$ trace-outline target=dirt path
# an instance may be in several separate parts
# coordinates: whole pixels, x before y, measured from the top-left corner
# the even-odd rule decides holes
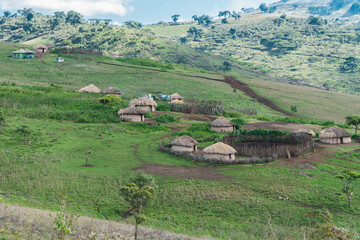
[[[271,101],[261,96],[256,93],[246,84],[242,82],[241,82],[234,77],[230,76],[224,76],[224,80],[212,78],[201,76],[197,76],[185,74],[169,72],[162,70],[145,68],[143,67],[130,66],[119,64],[115,64],[103,62],[98,62],[96,63],[116,66],[130,68],[139,69],[149,71],[159,72],[178,75],[183,76],[204,79],[214,81],[223,82],[228,84],[234,89],[240,90],[252,98],[257,100],[260,103],[274,110],[275,111],[282,113],[287,116],[296,117],[298,117],[297,116],[280,108]]]

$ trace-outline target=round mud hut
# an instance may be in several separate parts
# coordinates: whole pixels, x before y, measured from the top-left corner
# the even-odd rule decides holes
[[[204,154],[204,159],[210,161],[217,161],[222,162],[231,161],[235,160],[235,153],[237,152],[235,149],[228,145],[221,142],[216,143],[208,147],[203,150]]]
[[[320,132],[319,137],[321,142],[328,144],[343,144],[350,143],[351,141],[351,134],[345,130],[337,126],[335,126],[324,130]]]
[[[184,103],[184,97],[183,97],[177,93],[174,94],[170,96],[172,104],[173,103]]]
[[[134,99],[129,103],[129,107],[136,107],[144,111],[149,112],[155,112],[157,105],[157,103],[155,101],[145,97],[140,97],[142,98]]]
[[[199,143],[193,138],[187,135],[185,135],[174,139],[171,143],[171,151],[175,153],[188,153],[195,152],[199,149],[197,147]]]
[[[316,137],[316,133],[313,130],[309,129],[299,129],[291,131],[290,135],[291,134],[297,136],[306,135],[308,135],[306,134],[313,136],[311,137]]]
[[[119,117],[120,115],[120,120],[124,122],[141,122],[145,121],[145,111],[142,110],[142,109],[135,107],[127,107],[129,108],[122,109],[118,111]]]
[[[226,132],[235,131],[235,124],[231,122],[227,119],[223,118],[219,118],[215,120],[210,125],[212,130],[219,132]]]
[[[84,93],[101,93],[102,90],[94,85],[92,84],[90,85],[89,85],[79,90],[79,92]]]
[[[48,52],[48,48],[47,46],[42,44],[39,44],[33,47],[33,51],[34,51],[39,54],[43,54]]]
[[[122,95],[121,91],[118,89],[114,87],[110,87],[105,89],[101,92],[104,94],[109,95],[115,95],[119,96]]]

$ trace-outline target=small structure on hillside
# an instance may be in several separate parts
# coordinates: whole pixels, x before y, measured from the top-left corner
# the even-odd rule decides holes
[[[222,117],[213,121],[210,125],[212,130],[219,132],[226,132],[235,131],[236,129],[236,125],[228,120],[229,119],[223,118]]]
[[[321,142],[329,144],[343,144],[350,143],[351,141],[351,134],[345,130],[337,126],[335,126],[324,130],[320,132],[319,137]]]
[[[145,97],[140,97],[142,98],[134,99],[129,103],[129,107],[136,107],[144,111],[149,112],[155,112],[157,105],[157,103],[155,101]]]
[[[64,58],[61,57],[57,57],[56,60],[57,64],[58,63],[64,62]]]
[[[197,147],[199,143],[193,138],[187,135],[185,135],[174,139],[171,143],[171,151],[175,153],[188,153],[195,152],[199,149]]]
[[[183,97],[177,93],[174,94],[170,96],[172,104],[173,103],[184,103],[184,97]]]
[[[21,59],[30,59],[35,58],[36,54],[36,52],[26,49],[22,49],[18,50],[12,53],[12,58]]]
[[[221,142],[219,142],[217,143],[212,145],[208,147],[203,150],[204,154],[204,158],[205,160],[226,161],[230,161],[235,160],[235,153],[237,152],[235,149],[228,145]]]
[[[122,95],[121,91],[118,89],[114,87],[110,87],[105,89],[101,92],[104,94],[111,95],[115,95],[119,96]]]
[[[48,48],[47,46],[42,44],[39,44],[35,46],[34,45],[33,50],[38,54],[44,54],[48,52]]]
[[[94,85],[92,84],[89,85],[85,87],[80,89],[79,92],[84,93],[101,93],[102,90]]]
[[[142,110],[142,109],[135,107],[127,107],[129,108],[122,109],[118,111],[121,121],[128,122],[141,122],[145,121],[145,111]]]
[[[313,130],[309,129],[299,129],[291,131],[290,135],[291,134],[296,135],[296,136],[305,135],[307,134],[313,136],[311,137],[316,137],[316,133]]]

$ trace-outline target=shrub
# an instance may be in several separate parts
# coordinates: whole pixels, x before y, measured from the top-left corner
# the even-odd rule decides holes
[[[154,117],[152,113],[153,112],[146,112],[145,114],[145,118],[154,119]]]
[[[223,116],[227,118],[239,118],[243,116],[243,114],[239,112],[235,112],[231,111],[227,112],[229,111],[224,111]]]
[[[237,129],[241,129],[242,125],[246,124],[247,123],[249,122],[241,118],[237,118],[230,121],[232,122],[236,125]]]
[[[156,108],[157,111],[171,111],[171,106],[169,104],[165,103],[159,102],[157,107]]]
[[[156,121],[163,123],[169,123],[176,122],[177,120],[173,115],[167,114],[163,114],[165,115],[162,115],[158,117],[155,118]]]

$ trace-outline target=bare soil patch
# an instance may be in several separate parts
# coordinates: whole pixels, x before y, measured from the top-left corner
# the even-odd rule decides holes
[[[214,168],[206,167],[194,167],[196,168],[181,166],[175,166],[155,164],[150,164],[148,163],[141,167],[132,169],[136,171],[141,170],[147,173],[170,177],[180,178],[187,179],[198,179],[205,180],[222,181],[226,181],[232,179],[229,177],[221,174],[215,173]]]

